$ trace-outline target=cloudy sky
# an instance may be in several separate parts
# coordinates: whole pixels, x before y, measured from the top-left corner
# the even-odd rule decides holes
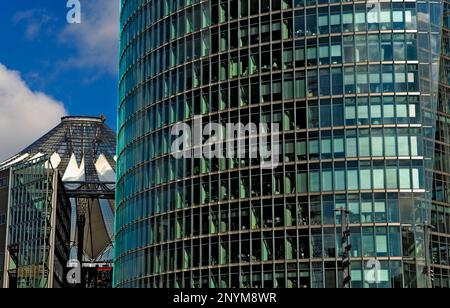
[[[67,0],[20,0],[18,1],[4,1],[0,14],[0,93],[0,162],[18,152],[59,123],[61,115],[105,115],[108,119],[108,123],[114,130],[116,127],[117,83],[118,24],[119,0],[80,0],[81,4],[82,24],[68,24],[66,20],[67,8]]]

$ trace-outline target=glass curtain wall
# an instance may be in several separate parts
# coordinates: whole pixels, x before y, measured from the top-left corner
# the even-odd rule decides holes
[[[53,170],[49,165],[46,158],[44,157],[13,167],[12,172],[12,185],[10,188],[10,200],[9,210],[10,222],[8,226],[8,247],[10,258],[10,271],[15,271],[17,276],[17,288],[47,288],[52,274],[48,272],[51,267],[50,262],[50,247],[49,243],[51,228],[52,202],[53,189],[52,185],[53,181]]]
[[[436,121],[434,172],[433,191],[433,202],[431,216],[431,225],[434,226],[431,239],[431,261],[433,265],[434,277],[433,285],[437,288],[450,288],[450,217],[449,174],[450,168],[449,164],[450,150],[450,108],[449,104],[450,94],[449,62],[450,58],[450,32],[449,5],[448,1],[443,1],[443,20],[441,58],[440,68],[439,99],[438,109]]]
[[[334,210],[343,206],[351,211],[352,287],[425,287],[423,233],[417,226],[430,218],[430,209],[437,95],[442,9],[441,1],[353,1],[349,2],[314,0],[218,0],[214,1],[186,0],[122,0],[121,12],[117,206],[114,285],[118,287],[280,287],[300,288],[341,287],[341,219]],[[178,122],[189,124],[200,116],[204,123],[278,123],[282,129],[279,135],[282,145],[281,164],[272,170],[263,169],[258,159],[175,159],[171,154],[171,129]],[[375,280],[367,262],[375,258],[380,262],[380,271]]]

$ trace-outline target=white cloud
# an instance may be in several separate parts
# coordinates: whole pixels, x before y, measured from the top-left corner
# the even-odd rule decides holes
[[[10,70],[0,63],[0,162],[10,156],[15,154],[22,150],[51,129],[59,123],[61,117],[67,114],[63,104],[43,93],[39,92],[33,92],[23,80],[19,72]]]
[[[60,35],[60,41],[76,48],[78,56],[67,59],[63,65],[67,68],[73,67],[78,68],[99,69],[115,76],[117,75],[118,59],[117,60],[118,50],[119,20],[119,0],[87,0],[81,2],[81,24],[68,24]]]
[[[52,35],[53,31],[54,24],[56,19],[44,9],[29,9],[31,10],[21,11],[17,12],[13,17],[12,20],[15,25],[21,24],[25,27],[24,32],[26,38],[30,40],[34,40],[43,35],[47,36]]]

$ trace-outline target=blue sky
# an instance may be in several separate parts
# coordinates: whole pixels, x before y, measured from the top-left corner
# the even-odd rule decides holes
[[[0,11],[0,83],[0,145],[0,160],[13,154],[44,133],[58,122],[59,115],[106,115],[109,125],[116,130],[117,82],[117,62],[118,14],[119,0],[80,0],[82,20],[81,24],[67,24],[66,17],[68,10],[66,6],[67,0],[20,0],[18,1],[2,1],[2,7]],[[24,122],[26,127],[18,131],[10,127],[19,122]]]

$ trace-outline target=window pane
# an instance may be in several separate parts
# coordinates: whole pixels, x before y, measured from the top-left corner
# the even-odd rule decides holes
[[[356,170],[348,170],[347,177],[348,181],[348,185],[347,189],[350,190],[358,190],[359,188],[358,171]]]
[[[410,169],[403,168],[399,170],[400,188],[401,189],[411,189],[411,184]]]

